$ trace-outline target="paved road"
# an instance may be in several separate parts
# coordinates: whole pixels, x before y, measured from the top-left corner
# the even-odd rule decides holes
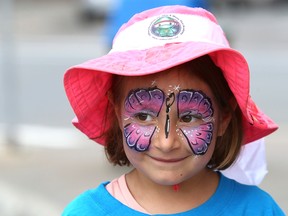
[[[72,113],[64,94],[62,83],[63,71],[69,66],[100,55],[106,51],[102,39],[97,33],[101,32],[102,24],[88,25],[80,24],[76,17],[76,10],[73,4],[62,2],[57,4],[35,3],[17,5],[16,10],[16,66],[18,78],[17,92],[18,98],[18,108],[17,119],[21,125],[34,125],[30,131],[33,135],[19,136],[21,142],[40,144],[32,147],[25,145],[15,149],[5,149],[0,143],[0,215],[9,216],[59,215],[62,209],[75,195],[88,188],[96,186],[100,182],[117,176],[123,171],[110,166],[105,162],[102,149],[88,141],[75,130],[66,137],[65,141],[51,134],[65,134],[62,129],[72,128],[69,122],[72,117]],[[279,123],[280,127],[279,131],[267,139],[267,159],[269,163],[269,173],[261,186],[273,195],[286,212],[288,212],[288,197],[287,190],[288,174],[287,170],[288,162],[286,155],[288,148],[287,142],[288,120],[287,110],[288,100],[285,95],[288,91],[287,79],[288,65],[287,59],[288,53],[288,6],[283,8],[271,9],[232,11],[214,11],[218,16],[219,22],[223,25],[232,41],[232,46],[242,51],[251,65],[252,95],[263,110]],[[38,136],[40,132],[35,132],[35,127],[44,126],[55,128],[53,133],[48,130],[46,137]],[[0,100],[0,123],[5,120],[3,100]],[[59,141],[67,144],[59,148],[47,148],[48,144],[55,146]],[[0,51],[0,60],[6,54]],[[0,81],[3,81],[2,71]],[[77,143],[82,145],[69,145]],[[42,143],[46,143],[45,149]]]

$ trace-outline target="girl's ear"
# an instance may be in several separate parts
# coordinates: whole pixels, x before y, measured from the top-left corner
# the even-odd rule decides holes
[[[237,106],[237,103],[235,98],[234,97],[229,100],[230,107],[232,110],[232,111],[231,113],[231,109],[230,111],[226,111],[224,114],[224,112],[221,114],[219,128],[218,132],[218,136],[223,136],[230,122],[232,117],[232,113],[233,112],[234,112]]]

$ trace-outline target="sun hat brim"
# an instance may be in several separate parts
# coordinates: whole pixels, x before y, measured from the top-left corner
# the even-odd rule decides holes
[[[121,52],[113,52],[99,58],[91,60],[69,68],[65,74],[64,81],[65,91],[76,116],[73,120],[73,124],[90,138],[102,145],[105,145],[105,141],[102,136],[109,128],[109,115],[113,109],[108,99],[107,93],[111,87],[113,74],[125,76],[142,76],[160,72],[208,54],[216,65],[222,70],[230,88],[233,93],[242,112],[243,117],[244,137],[244,144],[257,140],[275,131],[278,127],[275,123],[258,108],[249,95],[249,69],[246,61],[242,54],[233,49],[217,44],[202,42],[185,42],[181,43],[170,43],[163,46],[158,46],[143,50],[132,50]]]

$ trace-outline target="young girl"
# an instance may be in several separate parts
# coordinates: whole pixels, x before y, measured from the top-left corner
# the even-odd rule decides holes
[[[73,124],[90,138],[104,146],[109,160],[116,165],[133,165],[132,171],[110,182],[103,183],[97,188],[83,193],[68,205],[62,215],[98,215],[182,215],[285,215],[269,194],[254,186],[243,185],[222,175],[219,171],[228,168],[237,159],[241,146],[270,134],[278,128],[272,120],[259,110],[249,95],[249,69],[246,61],[240,53],[230,48],[222,30],[212,14],[201,8],[191,8],[183,6],[166,6],[145,11],[132,17],[130,21],[121,28],[115,37],[112,50],[107,55],[70,68],[65,75],[65,90],[76,115]]]

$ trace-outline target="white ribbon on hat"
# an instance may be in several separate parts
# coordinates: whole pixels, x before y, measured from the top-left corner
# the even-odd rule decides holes
[[[267,173],[268,173],[267,168],[266,158],[265,143],[264,138],[255,141],[242,146],[240,154],[238,158],[232,166],[225,170],[221,171],[226,177],[233,179],[243,184],[254,185],[259,185],[262,181]]]
[[[191,42],[189,41],[200,42],[207,42],[219,45],[225,47],[230,47],[221,28],[218,24],[203,16],[198,15],[194,15],[175,13],[168,13],[157,16],[150,17],[136,22],[130,25],[127,22],[127,26],[123,25],[113,41],[113,49],[109,52],[120,52],[130,50],[143,50],[158,46],[162,46],[168,43]],[[159,18],[160,18],[166,15],[173,18],[179,22],[183,27],[183,31],[179,34],[174,37],[169,38],[169,37],[160,38],[154,37],[149,32],[152,23]]]

